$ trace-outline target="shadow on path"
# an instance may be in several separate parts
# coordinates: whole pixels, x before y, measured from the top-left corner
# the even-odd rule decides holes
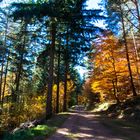
[[[64,123],[61,128],[58,129],[54,135],[53,135],[49,138],[46,140],[72,140],[70,139],[77,140],[127,140],[116,134],[112,133],[112,131],[108,129],[103,125],[100,122],[98,116],[94,115],[94,114],[87,111],[77,110],[73,111],[71,111],[71,115],[70,116]]]

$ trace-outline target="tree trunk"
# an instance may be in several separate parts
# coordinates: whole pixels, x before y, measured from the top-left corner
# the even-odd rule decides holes
[[[130,81],[132,90],[133,96],[137,96],[137,94],[135,88],[133,79],[132,74],[131,66],[128,52],[128,47],[126,37],[125,27],[123,15],[123,11],[120,3],[121,20],[122,22],[123,36],[124,43],[126,54],[127,64],[129,73]]]
[[[113,80],[112,79],[113,89],[114,96],[115,98],[117,103],[120,103],[119,98],[117,97],[115,84]]]
[[[0,82],[0,99],[2,107],[3,105],[3,101],[2,101],[4,97],[3,98],[2,92],[3,78],[4,62],[4,59],[6,55],[6,51],[5,52],[4,50],[2,57],[2,64],[1,69]],[[6,47],[7,40],[7,36],[8,26],[8,17],[6,17],[6,27],[4,35],[4,42],[3,46],[5,50],[6,50],[7,45]]]
[[[53,78],[54,62],[54,55],[55,47],[56,31],[56,27],[55,20],[53,17],[51,20],[52,24],[51,22],[51,42],[50,55],[49,53],[50,57],[50,63],[49,61],[50,65],[49,70],[48,85],[47,97],[46,106],[46,119],[50,118],[52,115],[52,99],[53,83]]]
[[[57,68],[58,66],[57,75],[57,86],[56,99],[56,113],[60,112],[59,111],[59,89],[60,75],[60,61],[61,53],[61,49],[60,44],[61,46],[61,41],[60,41],[59,45],[58,48],[59,46],[58,51],[58,55]]]
[[[0,81],[0,101],[2,101],[2,89],[3,79],[3,75],[4,63],[4,56],[2,56],[2,64],[1,68]],[[3,53],[3,55],[4,55],[4,54]]]
[[[135,57],[136,61],[135,66],[136,64],[136,69],[138,77],[138,85],[140,85],[140,77],[139,66],[138,61],[140,60],[139,57],[138,52],[137,45],[135,37],[133,33],[133,31],[131,31],[132,36],[133,40],[134,47],[135,53]],[[139,93],[139,89],[138,87],[138,91]]]
[[[67,29],[66,42],[65,55],[65,71],[64,84],[64,96],[63,107],[63,111],[64,113],[67,109],[67,83],[68,69],[69,66],[68,61],[68,31]]]
[[[63,107],[63,111],[64,113],[67,109],[67,80],[68,70],[68,66],[67,55],[66,57],[67,53],[67,48],[65,51],[65,71],[64,84],[64,96]]]
[[[117,93],[118,91],[118,78],[115,64],[115,59],[113,50],[111,48],[112,61],[113,59],[112,64],[114,72],[115,79],[114,77],[115,80],[115,85]]]
[[[4,99],[5,89],[7,80],[7,76],[8,68],[9,60],[10,52],[9,52],[7,57],[7,61],[5,70],[4,81],[3,85],[2,98],[2,106],[3,108]]]
[[[120,104],[120,101],[118,97],[117,98],[118,86],[118,79],[116,70],[115,61],[113,50],[111,48],[112,61],[113,59],[112,63],[114,72],[114,79],[116,80],[112,80],[114,93],[115,98],[118,104],[119,102]]]

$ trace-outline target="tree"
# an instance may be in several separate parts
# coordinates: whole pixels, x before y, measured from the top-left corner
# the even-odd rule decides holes
[[[120,12],[121,16],[121,18],[123,33],[123,37],[124,41],[123,39],[126,51],[127,64],[128,66],[129,73],[131,85],[133,94],[133,96],[137,96],[137,94],[135,88],[133,79],[132,74],[131,66],[128,52],[128,47],[126,38],[126,34],[124,20],[123,13],[123,9],[121,8],[121,4],[120,6],[120,10],[121,14]]]
[[[65,82],[64,95],[64,104],[63,109],[66,110],[67,106],[67,79],[69,68],[70,63],[69,62],[71,56],[70,54],[69,59],[66,54],[70,53],[72,42],[76,39],[73,39],[75,36],[79,38],[77,42],[80,44],[79,42],[82,41],[82,45],[81,45],[77,45],[82,48],[82,49],[80,50],[82,52],[83,47],[86,43],[86,40],[88,43],[89,39],[87,39],[90,35],[88,34],[94,34],[92,33],[96,31],[97,28],[99,31],[99,28],[93,26],[89,21],[89,20],[93,21],[91,20],[95,17],[96,19],[98,14],[99,15],[100,20],[102,16],[100,15],[99,14],[102,10],[88,10],[84,9],[84,3],[87,1],[83,0],[81,1],[77,0],[65,1],[59,0],[61,1],[53,1],[43,2],[25,4],[21,3],[12,5],[16,7],[13,13],[15,18],[21,18],[19,19],[25,18],[32,19],[30,18],[36,17],[36,18],[45,22],[46,28],[50,27],[47,33],[48,33],[50,45],[49,56],[49,63],[48,80],[47,97],[46,114],[46,118],[50,117],[52,114],[52,89],[54,81],[54,69],[55,71],[54,57],[55,53],[54,53],[56,46],[56,42],[58,35],[58,30],[59,32],[58,25],[63,27],[63,35],[62,39],[65,40],[61,43],[65,45],[64,50],[65,50],[65,60],[64,58],[65,64],[65,77],[64,84]],[[26,15],[27,11],[31,14]],[[76,47],[76,49],[72,48],[72,50],[78,50]],[[73,40],[69,40],[72,38]]]
[[[124,45],[126,52],[125,50],[126,54],[127,64],[129,72],[130,81],[132,90],[133,96],[136,96],[137,94],[136,92],[133,78],[132,73],[130,60],[128,52],[129,52],[128,47],[127,41],[126,39],[127,33],[126,29],[127,29],[125,25],[125,12],[126,12],[124,8],[125,7],[122,7],[124,3],[124,1],[119,0],[116,2],[112,1],[108,1],[108,6],[110,5],[110,8],[108,7],[109,11],[115,11],[115,14],[116,12],[118,16],[116,17],[119,17],[119,20],[122,26],[122,41]]]
[[[112,35],[113,34],[108,33],[95,41],[93,45],[93,50],[91,54],[91,61],[93,66],[93,70],[91,73],[91,77],[90,79],[91,85],[93,92],[95,92],[100,93],[101,101],[103,97],[104,98],[114,98],[117,102],[118,104],[120,101],[120,96],[122,95],[126,97],[127,93],[128,92],[122,93],[124,92],[123,90],[128,88],[129,91],[129,84],[128,79],[129,81],[128,74],[128,69],[126,68],[127,62],[127,61],[125,57],[125,49],[124,49],[122,44],[120,44],[118,39]],[[114,97],[111,96],[113,95]]]

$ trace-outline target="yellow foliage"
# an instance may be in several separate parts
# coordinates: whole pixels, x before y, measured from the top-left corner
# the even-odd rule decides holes
[[[60,106],[59,110],[62,111],[63,109],[64,94],[64,84],[65,83],[61,82],[59,84],[59,106]],[[68,76],[68,80],[69,79],[67,82],[67,104],[70,100],[70,95],[72,92],[72,90],[73,92],[75,88],[74,83],[70,78],[69,74]],[[53,93],[52,100],[53,110],[55,113],[56,103],[56,98],[57,86],[55,83],[53,86]]]
[[[81,105],[88,103],[87,102],[87,100],[86,96],[82,95],[78,95],[78,104]]]
[[[91,88],[92,92],[99,92],[101,100],[106,99],[114,98],[115,100],[115,96],[121,97],[122,99],[122,95],[125,99],[128,92],[128,90],[130,90],[129,78],[128,67],[126,56],[125,47],[119,43],[118,39],[116,38],[112,35],[107,35],[98,39],[98,41],[93,43],[93,49],[97,51],[92,51],[95,53],[89,54],[92,56],[90,60],[93,64],[93,70],[92,75],[90,79],[91,83]],[[133,45],[129,45],[129,54],[132,72],[133,72],[133,78],[135,79],[139,79],[137,78],[138,72],[138,67],[137,67],[139,63],[136,60],[136,56],[135,50]],[[135,83],[137,83],[136,80]]]

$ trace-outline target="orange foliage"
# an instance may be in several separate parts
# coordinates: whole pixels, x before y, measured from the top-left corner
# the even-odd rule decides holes
[[[91,61],[93,65],[93,70],[91,73],[90,82],[91,80],[91,87],[92,91],[101,93],[100,94],[101,100],[110,99],[115,99],[124,100],[130,91],[129,76],[127,64],[126,55],[124,47],[119,41],[119,40],[112,35],[107,35],[107,36],[99,38],[95,41],[92,47],[93,53],[89,54],[91,55],[90,63]],[[129,45],[129,53],[131,64],[131,66],[133,74],[133,78],[136,79],[137,79],[137,76],[136,59],[134,47],[131,43],[131,45]],[[135,80],[135,85],[137,81]]]

